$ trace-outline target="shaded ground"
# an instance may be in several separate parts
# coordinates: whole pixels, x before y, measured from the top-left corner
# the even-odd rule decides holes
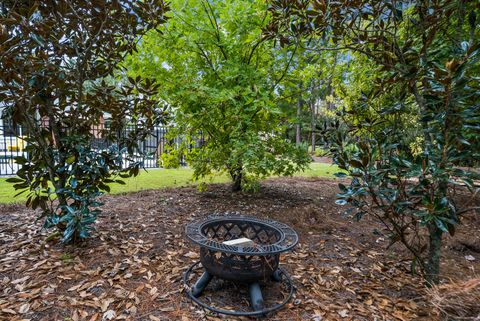
[[[210,186],[207,192],[200,193],[194,188],[181,188],[104,197],[104,213],[98,222],[95,237],[78,248],[45,243],[46,231],[39,230],[41,223],[33,223],[33,214],[20,205],[0,205],[0,320],[107,320],[111,319],[140,320],[216,320],[191,303],[182,292],[181,274],[190,264],[198,259],[196,248],[185,240],[182,227],[188,221],[203,217],[213,212],[236,212],[277,219],[292,226],[300,234],[300,243],[294,252],[283,256],[281,264],[291,275],[297,288],[295,296],[288,306],[266,320],[433,320],[421,279],[410,274],[408,257],[386,249],[387,241],[379,225],[367,219],[358,223],[343,214],[343,208],[333,204],[338,184],[333,180],[301,178],[267,180],[258,194],[232,194],[228,186],[221,184]],[[480,270],[480,254],[476,248],[480,243],[480,220],[473,217],[466,219],[455,240],[448,239],[445,246],[443,271],[446,278],[461,279],[474,275]],[[232,304],[231,296],[238,302],[245,303],[244,289],[228,287],[230,295],[218,297],[227,305]],[[274,296],[273,291],[264,290],[265,296]],[[475,258],[471,262],[464,257]]]

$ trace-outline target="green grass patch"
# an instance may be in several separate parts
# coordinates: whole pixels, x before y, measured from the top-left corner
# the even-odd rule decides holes
[[[340,171],[341,170],[337,167],[339,166],[323,163],[311,163],[309,168],[305,171],[296,173],[294,176],[307,177],[316,177],[331,178],[335,178],[334,174]]]
[[[192,179],[193,170],[189,168],[180,168],[178,169],[151,169],[146,172],[143,171],[136,177],[125,179],[126,185],[112,184],[111,194],[117,194],[152,189],[158,189],[170,187],[176,187],[196,185],[202,182],[209,183],[225,183],[230,181],[228,175],[219,175],[212,178],[193,182]],[[296,173],[295,176],[308,177],[315,177],[334,178],[333,174],[339,169],[334,165],[319,163],[312,163],[309,169],[303,172]],[[17,192],[13,189],[12,184],[6,182],[6,178],[0,178],[0,203],[9,203],[24,202],[26,198],[24,194],[14,197]]]

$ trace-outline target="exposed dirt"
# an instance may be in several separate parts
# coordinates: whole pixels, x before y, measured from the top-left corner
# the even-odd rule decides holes
[[[332,164],[332,158],[328,157],[312,156],[312,161],[315,162],[330,164]]]
[[[220,317],[211,316],[187,299],[184,293],[181,278],[183,271],[198,258],[197,248],[185,239],[183,228],[188,221],[204,217],[213,212],[234,212],[276,219],[292,226],[300,235],[300,243],[294,251],[282,256],[281,265],[290,273],[296,287],[295,296],[287,306],[265,320],[431,320],[435,317],[427,300],[421,278],[409,273],[410,265],[407,254],[397,249],[386,250],[387,240],[380,225],[368,218],[358,222],[344,214],[345,208],[334,204],[338,181],[321,179],[296,178],[266,180],[258,194],[239,193],[232,194],[228,186],[221,184],[210,186],[206,192],[200,193],[194,188],[180,188],[104,197],[104,211],[97,224],[94,237],[79,247],[64,246],[43,242],[48,232],[40,229],[41,222],[33,223],[35,215],[21,205],[4,205],[0,207],[0,320],[111,320],[115,319],[138,320],[214,320]],[[464,220],[454,239],[446,238],[442,270],[444,279],[468,279],[480,271],[480,220],[472,215]],[[248,305],[246,290],[241,287],[224,286],[215,300],[228,306],[238,303]],[[282,287],[278,284],[263,290],[265,297],[274,297]],[[213,291],[208,291],[203,298],[207,300]],[[227,320],[238,320],[229,316]]]

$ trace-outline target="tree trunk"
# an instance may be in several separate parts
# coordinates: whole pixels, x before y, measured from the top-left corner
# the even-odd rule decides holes
[[[301,126],[300,122],[301,110],[301,101],[300,99],[297,108],[297,115],[296,132],[296,145],[300,145],[301,143]]]
[[[442,241],[442,230],[433,222],[428,223],[429,239],[429,250],[427,260],[425,267],[425,274],[427,285],[431,286],[439,283],[440,265],[440,261]]]
[[[242,170],[242,166],[237,166],[236,168],[231,170],[230,173],[231,177],[233,181],[232,190],[234,192],[238,192],[242,190],[242,175],[243,177]]]
[[[296,124],[296,144],[297,146],[301,144],[301,119],[300,121],[303,104],[303,100],[301,96],[302,90],[302,84],[301,82],[299,86],[300,92],[300,94],[298,99],[297,110],[296,117],[297,115]]]
[[[316,137],[315,132],[316,126],[315,111],[316,113],[315,107],[315,103],[311,102],[311,109],[310,107],[311,113],[311,144],[312,146],[311,151],[314,155],[315,152],[316,146]]]
[[[312,149],[311,150],[314,155],[315,153],[316,147],[315,143],[316,145],[316,138],[315,133],[316,132],[312,131],[311,138]]]

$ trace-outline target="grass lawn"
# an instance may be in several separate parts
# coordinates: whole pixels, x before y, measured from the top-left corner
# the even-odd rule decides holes
[[[181,168],[179,169],[151,169],[147,172],[143,171],[139,176],[126,179],[126,185],[122,185],[116,184],[112,185],[112,194],[116,194],[151,189],[155,189],[169,187],[176,187],[199,184],[191,181],[193,170],[188,168]],[[330,178],[334,177],[333,173],[337,172],[337,167],[329,164],[319,163],[312,163],[306,171],[295,174],[295,176],[310,177],[323,177]],[[16,191],[12,188],[12,184],[6,182],[6,178],[0,178],[0,203],[12,203],[25,201],[24,194],[14,198]],[[229,182],[228,175],[220,175],[210,179],[203,180],[203,182],[220,183]]]

